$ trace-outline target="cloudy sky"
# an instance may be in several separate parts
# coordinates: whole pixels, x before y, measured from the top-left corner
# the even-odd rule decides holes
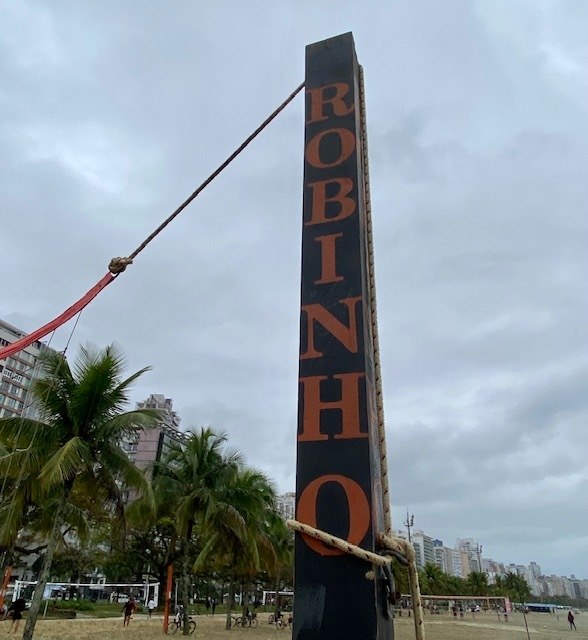
[[[2,261],[0,316],[29,332],[61,312],[104,274],[110,257],[129,254],[304,78],[304,45],[351,30],[365,71],[383,373],[395,525],[400,526],[409,505],[416,526],[452,545],[457,537],[478,538],[486,556],[513,563],[539,562],[546,573],[588,575],[588,348],[587,314],[588,6],[584,1],[444,2],[278,2],[32,1],[0,0],[0,253]],[[185,427],[210,425],[227,430],[232,443],[275,479],[281,492],[294,488],[303,130],[303,102],[300,96],[244,154],[82,314],[72,345],[120,343],[128,355],[130,369],[154,366],[135,389],[133,401],[155,392],[172,397]],[[63,348],[72,325],[58,332],[52,345]]]

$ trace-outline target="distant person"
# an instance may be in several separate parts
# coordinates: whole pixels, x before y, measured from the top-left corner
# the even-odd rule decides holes
[[[156,604],[153,598],[152,598],[148,601],[147,605],[148,611],[148,617],[151,618],[152,616],[152,614],[156,607]]]
[[[508,619],[509,613],[507,609],[505,607],[504,614],[505,623],[508,623]]]
[[[21,621],[23,616],[22,615],[26,608],[26,601],[21,597],[20,597],[15,601],[8,607],[7,614],[11,616],[12,620],[8,633],[12,631],[15,633],[17,632]]]
[[[208,615],[210,608],[211,604],[211,600],[210,596],[207,596],[205,603],[206,611],[207,615]]]
[[[575,623],[575,619],[573,614],[571,610],[570,610],[567,617],[570,626],[570,630],[572,630],[572,628],[575,630],[577,630]]]
[[[124,614],[123,626],[129,626],[132,615],[136,608],[135,602],[133,597],[130,597],[128,601],[124,605],[122,610]]]
[[[213,617],[215,614],[216,604],[216,598],[214,597],[212,597],[211,602],[211,609]]]

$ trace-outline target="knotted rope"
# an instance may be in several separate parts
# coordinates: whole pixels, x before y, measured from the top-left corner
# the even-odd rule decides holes
[[[241,144],[218,168],[211,173],[189,197],[181,204],[126,258],[114,258],[109,265],[109,270],[114,274],[118,274],[125,270],[126,266],[132,263],[134,258],[154,239],[209,185],[265,128],[266,128],[297,95],[305,85],[302,82]]]

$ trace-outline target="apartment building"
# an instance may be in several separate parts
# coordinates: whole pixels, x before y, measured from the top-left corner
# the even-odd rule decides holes
[[[173,400],[161,394],[152,394],[144,401],[136,403],[136,409],[157,409],[161,415],[161,421],[150,427],[145,427],[128,436],[121,444],[122,448],[137,467],[142,470],[149,470],[154,463],[162,459],[169,450],[171,444],[182,444],[186,442],[188,436],[180,430],[180,417],[173,409]]]
[[[288,492],[281,495],[277,496],[276,503],[276,508],[278,512],[285,520],[292,519],[295,517],[295,492]]]
[[[4,360],[0,360],[0,418],[7,417],[25,417],[35,419],[40,417],[38,409],[33,400],[30,390],[32,382],[38,374],[38,360],[40,355],[49,348],[42,343],[37,341],[25,349]],[[0,347],[8,346],[26,335],[26,333],[3,320],[0,319]]]

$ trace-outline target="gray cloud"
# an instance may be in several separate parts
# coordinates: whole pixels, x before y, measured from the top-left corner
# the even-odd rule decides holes
[[[507,562],[540,562],[546,571],[588,576],[585,514],[588,339],[585,276],[588,268],[585,205],[588,194],[586,8],[525,2],[499,6],[474,2],[442,4],[417,2],[340,3],[336,12],[324,3],[215,2],[211,7],[181,0],[173,9],[158,3],[7,3],[0,28],[0,193],[3,213],[0,240],[4,271],[0,316],[30,331],[72,303],[103,274],[111,256],[127,254],[303,80],[305,44],[352,29],[366,81],[380,325],[392,491],[397,526],[409,504],[420,527],[451,544],[456,536],[478,537],[486,554]],[[303,102],[298,98],[261,137],[83,313],[73,342],[121,343],[128,354],[130,367],[155,366],[135,390],[135,400],[157,391],[173,397],[186,426],[212,425],[225,429],[250,462],[272,473],[283,491],[294,488],[303,123]],[[64,346],[68,327],[55,336],[55,345]]]

